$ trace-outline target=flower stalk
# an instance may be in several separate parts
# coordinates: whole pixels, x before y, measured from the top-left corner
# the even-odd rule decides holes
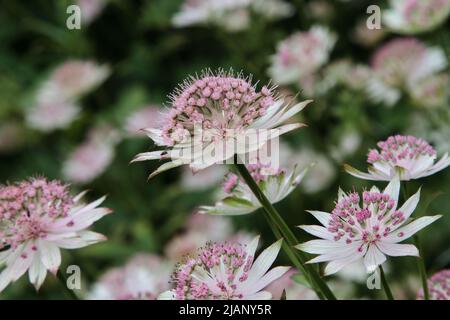
[[[305,264],[306,258],[303,253],[294,250],[293,247],[299,243],[295,236],[280,215],[257,185],[245,165],[235,161],[235,165],[241,176],[246,183],[260,202],[264,210],[266,219],[277,237],[281,235],[284,240],[283,248],[295,267],[305,274],[311,285],[318,294],[320,298],[325,298],[329,300],[335,300],[336,298],[325,282],[316,271],[309,265]]]
[[[383,288],[388,299],[391,300],[395,300],[390,288],[386,279],[384,271],[381,265],[379,267],[381,280]]]

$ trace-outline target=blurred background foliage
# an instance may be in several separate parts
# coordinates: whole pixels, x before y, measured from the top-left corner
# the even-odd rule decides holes
[[[337,34],[338,39],[329,59],[350,58],[356,62],[367,65],[375,48],[356,44],[351,34],[359,20],[365,18],[369,1],[325,1],[332,9],[330,14],[319,18],[312,15],[309,6],[312,1],[292,1],[296,11],[290,17],[271,22],[254,15],[247,30],[231,33],[213,26],[172,27],[171,18],[180,8],[182,0],[109,0],[95,20],[78,30],[66,29],[67,7],[74,1],[58,0],[9,1],[3,0],[0,12],[0,125],[17,124],[16,144],[0,151],[0,182],[5,183],[39,175],[62,180],[63,165],[71,151],[83,141],[91,128],[104,124],[122,132],[125,120],[135,109],[148,104],[162,105],[168,101],[167,95],[185,78],[206,68],[229,68],[249,74],[264,83],[270,80],[267,71],[278,42],[298,30],[307,30],[312,24],[321,23]],[[116,144],[114,158],[105,171],[87,184],[72,183],[75,190],[89,189],[91,199],[108,194],[107,204],[115,213],[96,223],[94,229],[108,236],[109,241],[79,250],[64,253],[63,265],[76,264],[81,265],[86,283],[92,282],[108,268],[119,265],[137,252],[163,253],[165,244],[183,229],[186,218],[200,205],[213,203],[213,187],[193,192],[180,184],[183,169],[172,170],[147,181],[147,175],[159,165],[156,161],[128,165],[134,154],[153,148],[151,141],[145,138],[125,138]],[[277,207],[292,227],[312,222],[305,209],[332,210],[339,185],[345,190],[368,188],[370,183],[354,178],[342,171],[342,164],[347,162],[358,168],[365,168],[367,150],[390,135],[407,132],[420,136],[414,129],[424,126],[433,131],[433,118],[449,111],[448,103],[439,109],[418,108],[405,97],[390,108],[371,102],[363,91],[356,91],[344,86],[337,86],[315,100],[301,115],[308,127],[289,134],[282,139],[288,142],[293,150],[313,149],[327,156],[335,172],[329,182],[317,192],[304,193],[301,186]],[[110,66],[111,74],[105,81],[80,100],[82,111],[73,123],[62,129],[44,132],[29,127],[24,119],[32,104],[37,88],[56,66],[70,59],[91,60]],[[444,214],[443,218],[422,233],[427,265],[430,272],[450,266],[450,169],[425,179],[410,183],[410,188],[414,190],[423,185],[424,200],[440,192],[424,210],[429,214]],[[40,292],[36,293],[24,277],[1,294],[1,298],[62,298],[58,283],[49,277]],[[264,244],[270,244],[273,238],[260,214],[256,212],[249,215],[230,218],[237,229],[263,234]],[[405,284],[411,276],[418,277],[414,258],[394,258],[391,267],[391,278]],[[448,54],[450,48],[449,21],[432,32],[419,35],[427,44],[439,46]],[[343,157],[333,157],[331,151],[338,147],[342,137],[349,131],[356,134],[358,142],[355,150]],[[378,295],[362,286],[357,289],[365,297]],[[300,239],[308,239],[306,234],[296,231]],[[300,91],[298,87],[287,87],[295,94]],[[387,34],[383,42],[397,35]],[[288,261],[282,254],[280,261]]]

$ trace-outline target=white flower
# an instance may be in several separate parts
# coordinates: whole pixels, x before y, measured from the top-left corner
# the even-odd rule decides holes
[[[384,191],[380,192],[376,187],[372,187],[370,191],[364,191],[362,195],[362,207],[359,194],[355,192],[347,194],[340,190],[335,209],[330,213],[318,211],[309,211],[322,225],[299,226],[305,231],[320,238],[320,240],[312,240],[297,246],[298,249],[318,256],[307,263],[329,262],[324,270],[326,275],[334,274],[344,267],[356,261],[363,261],[368,273],[374,272],[378,266],[386,262],[386,256],[418,256],[419,252],[416,247],[410,244],[399,244],[441,217],[442,216],[427,216],[412,220],[410,218],[419,201],[420,195],[420,190],[406,201],[402,206],[398,209],[398,196],[400,188],[400,182],[398,178],[394,178],[388,185]]]
[[[265,17],[269,19],[274,19],[288,16],[293,13],[293,8],[290,4],[280,0],[185,0],[180,11],[173,17],[172,22],[175,27],[184,27],[192,25],[212,24],[222,27],[228,31],[239,31],[245,29],[250,25],[252,13]]]
[[[163,114],[158,106],[154,105],[149,105],[135,111],[129,115],[125,121],[124,127],[126,132],[131,136],[145,136],[143,129],[151,127],[156,127],[161,122],[163,118]]]
[[[397,38],[390,41],[376,51],[372,60],[372,75],[369,79],[367,87],[367,91],[370,98],[376,102],[382,102],[389,106],[393,105],[400,99],[402,88],[414,88],[419,80],[423,79],[444,69],[447,65],[445,54],[440,48],[434,47],[427,47],[421,42],[414,38]]]
[[[106,124],[95,128],[90,131],[86,140],[72,151],[64,163],[62,169],[64,177],[69,181],[81,184],[85,184],[93,180],[105,172],[113,160],[115,155],[115,147],[120,138],[117,132]]]
[[[14,185],[0,187],[0,250],[0,266],[5,266],[0,274],[0,292],[12,282],[17,280],[28,271],[30,282],[38,289],[46,278],[47,270],[56,274],[61,263],[61,257],[60,248],[67,249],[75,249],[85,247],[106,239],[103,235],[87,230],[93,223],[112,211],[100,206],[106,198],[104,197],[86,205],[79,203],[85,192],[75,197],[70,196],[68,187],[57,181],[50,181],[40,178],[27,180]]]
[[[40,103],[27,110],[26,117],[26,121],[29,127],[45,132],[49,132],[58,129],[64,129],[76,119],[81,112],[81,108],[74,103],[62,100],[55,100],[50,102]]]
[[[256,237],[246,247],[239,244],[221,243],[209,243],[199,253],[197,257],[190,258],[184,263],[177,267],[173,275],[174,289],[161,294],[159,299],[194,300],[267,300],[272,298],[271,293],[264,290],[269,284],[285,274],[291,267],[277,267],[268,271],[275,260],[281,247],[281,239],[266,249],[255,259],[255,254],[260,237]]]
[[[432,30],[445,21],[450,12],[450,0],[391,0],[390,3],[391,8],[383,12],[383,20],[386,25],[394,31],[406,34],[414,34]]]
[[[444,269],[431,276],[428,282],[428,288],[430,296],[430,300],[450,300],[450,269]],[[424,299],[423,289],[420,289],[416,297],[420,300]]]
[[[167,149],[138,154],[133,161],[171,159],[171,161],[163,164],[149,176],[152,177],[159,173],[184,164],[189,164],[191,169],[195,172],[206,168],[214,164],[221,163],[233,159],[234,155],[242,156],[255,153],[270,141],[289,131],[302,127],[300,123],[282,124],[302,110],[310,101],[294,104],[286,103],[284,99],[278,97],[271,88],[263,86],[259,93],[249,80],[229,73],[219,72],[216,76],[207,72],[199,79],[186,80],[183,86],[173,94],[170,110],[161,129],[157,128],[149,128],[145,130],[150,138],[159,146]]]
[[[435,149],[424,140],[411,136],[405,136],[397,135],[389,137],[386,141],[381,141],[377,144],[381,151],[372,148],[369,152],[367,161],[370,165],[367,173],[362,172],[346,164],[344,169],[350,174],[358,178],[369,180],[389,181],[398,175],[401,180],[406,180],[417,179],[431,175],[446,168],[450,163],[450,158],[446,152],[440,160],[435,162],[437,158]]]
[[[84,24],[89,24],[99,16],[103,10],[107,3],[107,0],[77,0],[76,4],[80,7],[81,11],[81,18]]]
[[[102,276],[87,295],[87,299],[92,300],[155,300],[159,294],[169,289],[170,271],[172,264],[157,256],[144,254],[140,254],[133,257],[124,267],[112,269]]]
[[[313,26],[308,32],[297,32],[280,42],[277,47],[277,52],[272,58],[272,62],[268,72],[275,82],[279,84],[288,84],[297,83],[304,78],[311,76],[313,74],[328,61],[330,52],[336,41],[336,36],[327,29],[321,26]]]
[[[199,212],[201,213],[219,215],[241,215],[250,213],[262,207],[261,204],[247,184],[233,173],[229,173],[222,187],[227,195],[213,206],[201,206]],[[298,185],[302,180],[308,169],[309,168],[299,171],[296,166],[290,174],[283,169],[276,169],[260,164],[247,166],[253,178],[257,183],[260,189],[271,203],[276,203],[282,200],[290,194]]]

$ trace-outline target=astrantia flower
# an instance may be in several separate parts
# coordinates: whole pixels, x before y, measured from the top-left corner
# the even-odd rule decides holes
[[[209,243],[201,250],[196,257],[187,258],[185,262],[177,266],[173,276],[173,289],[162,294],[158,299],[195,300],[247,300],[272,299],[271,293],[263,290],[267,286],[288,271],[290,267],[277,267],[268,271],[275,260],[281,247],[281,240],[276,242],[262,252],[256,260],[254,260],[259,238],[258,236],[246,246],[228,243]]]
[[[432,30],[445,21],[450,12],[450,0],[391,0],[391,8],[383,13],[384,23],[393,30],[401,33],[410,34],[414,34]]]
[[[386,261],[386,256],[418,256],[419,252],[416,247],[410,244],[399,244],[430,224],[442,216],[437,215],[423,217],[410,221],[410,217],[419,202],[420,190],[406,201],[402,206],[398,209],[398,197],[400,186],[399,178],[394,178],[388,185],[384,191],[380,192],[375,186],[368,191],[364,191],[361,196],[355,192],[346,194],[341,190],[335,207],[331,213],[316,211],[309,211],[323,226],[299,226],[305,231],[322,239],[312,240],[297,246],[300,250],[313,254],[320,254],[307,263],[329,262],[325,269],[325,274],[329,275],[335,273],[344,267],[354,262],[363,260],[368,273],[373,271]]]
[[[365,88],[368,79],[370,74],[370,69],[363,65],[355,64],[349,60],[345,59],[341,59],[329,64],[324,71],[324,77],[322,86],[327,90],[337,85],[342,85],[347,87],[351,89],[358,90]]]
[[[62,100],[54,100],[52,101],[40,103],[27,110],[26,117],[26,121],[29,127],[45,132],[52,131],[56,129],[61,129],[65,128],[75,120],[79,114],[81,110],[79,106],[73,103]]]
[[[450,269],[445,269],[433,275],[428,281],[428,288],[431,300],[450,300]],[[418,299],[423,300],[424,298],[423,289],[420,289],[418,293]]]
[[[13,185],[1,186],[0,191],[0,265],[4,267],[0,274],[0,292],[12,282],[19,279],[28,270],[30,282],[38,289],[44,281],[48,270],[53,273],[57,272],[61,262],[60,248],[67,249],[81,248],[105,240],[103,235],[86,230],[95,222],[112,211],[98,206],[104,201],[104,197],[86,205],[80,203],[83,193],[73,198],[69,193],[68,186],[56,181],[49,181],[43,178],[26,180]]]
[[[17,122],[10,119],[0,123],[0,154],[10,152],[15,150],[22,146],[25,141],[24,127]]]
[[[56,68],[38,89],[35,97],[33,106],[27,110],[26,119],[30,127],[47,132],[57,129],[61,129],[66,127],[75,120],[81,111],[81,109],[76,102],[77,100],[100,84],[108,77],[110,72],[109,67],[99,65],[94,62],[88,61],[69,60]]]
[[[227,195],[213,206],[201,206],[199,212],[202,213],[221,215],[241,215],[250,213],[262,207],[261,204],[254,194],[245,182],[234,173],[229,173],[226,178],[223,184],[223,191]],[[270,165],[264,165],[260,163],[253,165],[248,165],[247,168],[263,193],[271,203],[276,203],[282,200],[290,194],[298,185],[302,180],[308,169],[308,168],[301,171],[295,167],[293,171],[289,173],[284,169],[270,167]]]
[[[275,82],[279,84],[288,84],[297,83],[305,78],[309,77],[328,61],[330,52],[336,41],[336,36],[328,31],[327,29],[321,26],[314,26],[307,32],[297,32],[292,35],[278,44],[276,53],[272,58],[272,64],[268,72]]]
[[[279,18],[289,16],[292,12],[293,7],[290,4],[280,0],[185,0],[181,9],[172,19],[174,26],[179,27],[183,27],[192,25],[211,24],[222,27],[228,31],[239,31],[247,28],[250,24],[252,12],[258,15],[271,19]]]
[[[444,69],[447,65],[445,54],[440,48],[433,47],[429,48],[415,38],[398,38],[392,40],[377,50],[372,59],[372,76],[369,80],[367,89],[370,98],[377,102],[382,102],[388,105],[392,105],[396,103],[400,97],[402,89],[414,88],[416,82],[426,77],[436,73]]]
[[[98,282],[93,287],[87,296],[89,300],[155,300],[159,294],[169,289],[170,272],[172,264],[159,257],[152,255],[139,254],[133,257],[124,267],[112,269],[102,276]]]
[[[449,78],[449,74],[444,74],[433,75],[416,82],[413,87],[408,88],[408,91],[414,102],[418,107],[428,107],[432,108],[437,107],[443,107],[447,105],[448,97],[448,93],[447,91],[450,85]]]
[[[119,134],[113,129],[107,125],[103,125],[95,128],[90,131],[86,140],[71,153],[68,158],[63,164],[63,175],[67,180],[81,184],[85,184],[93,180],[104,173],[113,160],[115,155],[115,146],[120,139]]]
[[[108,66],[104,65],[100,65],[92,61],[72,60],[68,60],[56,68],[51,74],[49,78],[41,87],[38,91],[37,101],[51,101],[56,97],[68,100],[76,99],[92,90],[103,82],[110,75],[110,70]]]
[[[229,73],[219,72],[216,76],[207,71],[200,79],[193,78],[187,81],[172,95],[171,108],[161,128],[149,128],[145,130],[149,136],[158,145],[168,149],[139,154],[133,161],[171,159],[171,161],[160,166],[150,177],[167,170],[188,163],[193,171],[197,171],[218,163],[222,163],[226,160],[232,159],[235,154],[239,156],[254,153],[261,148],[269,141],[287,132],[302,127],[301,123],[282,124],[303,109],[311,101],[306,101],[294,105],[287,103],[276,95],[273,88],[263,86],[259,93],[249,79]]]
[[[345,168],[348,173],[359,178],[369,180],[390,181],[394,176],[398,175],[401,180],[406,180],[417,179],[432,175],[450,165],[450,158],[446,152],[441,159],[435,162],[437,158],[435,149],[424,140],[413,136],[405,136],[398,135],[389,137],[386,141],[378,142],[379,150],[373,148],[369,152],[367,161],[369,165],[367,174],[345,164]]]

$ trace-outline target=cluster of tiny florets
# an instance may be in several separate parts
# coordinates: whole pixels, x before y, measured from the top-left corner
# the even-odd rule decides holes
[[[244,78],[239,75],[235,76],[231,73],[219,72],[216,76],[207,71],[199,78],[192,77],[179,87],[171,97],[171,108],[168,114],[163,127],[163,136],[167,144],[171,144],[182,141],[186,138],[186,134],[192,134],[195,126],[199,126],[203,129],[216,129],[220,134],[224,134],[227,129],[237,130],[249,125],[266,113],[267,109],[276,99],[272,88],[263,85],[261,92],[257,92],[255,87],[248,78]]]
[[[373,67],[376,73],[387,83],[394,85],[401,85],[411,73],[411,72],[417,68],[417,64],[421,62],[428,49],[415,38],[401,38],[392,40],[385,45],[376,52],[373,59]]]
[[[375,243],[383,237],[387,237],[391,231],[392,226],[396,226],[405,221],[404,214],[397,210],[393,210],[397,204],[389,195],[377,192],[364,191],[362,195],[362,208],[360,205],[361,197],[357,192],[350,193],[342,198],[336,205],[332,212],[328,225],[328,231],[334,234],[334,240],[339,241],[344,238],[348,245],[355,240],[363,240],[365,244]]]
[[[386,141],[382,141],[377,144],[381,151],[374,149],[370,150],[368,156],[368,163],[372,164],[379,161],[389,162],[390,164],[395,165],[403,160],[411,160],[421,156],[427,156],[432,157],[436,155],[436,150],[424,140],[413,136],[405,136],[398,135],[389,137]]]
[[[236,292],[237,284],[247,280],[249,271],[253,261],[253,257],[249,256],[243,246],[239,244],[221,243],[208,243],[199,253],[195,258],[191,257],[187,259],[185,263],[178,265],[172,277],[175,287],[174,292],[176,300],[207,299],[243,299],[242,294]],[[204,282],[194,275],[192,275],[197,272],[206,272],[213,281]]]
[[[450,269],[446,269],[439,272],[433,275],[428,281],[428,286],[430,297],[430,299],[435,300],[450,300]],[[424,299],[423,291],[424,290],[420,290],[418,294],[418,299]]]
[[[7,246],[14,248],[29,239],[45,237],[45,225],[55,219],[67,216],[73,204],[73,198],[69,195],[68,186],[62,184],[58,181],[48,181],[42,178],[28,180],[12,185],[2,186],[0,189],[0,248]]]

